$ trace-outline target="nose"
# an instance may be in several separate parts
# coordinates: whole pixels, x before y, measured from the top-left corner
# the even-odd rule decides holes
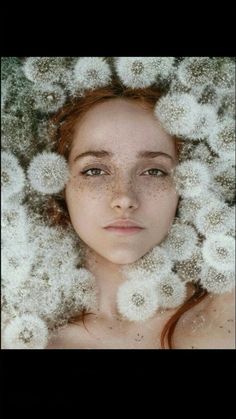
[[[131,182],[119,182],[119,184],[116,184],[116,187],[113,193],[113,195],[111,201],[111,205],[112,209],[116,209],[124,211],[124,210],[131,209],[135,209],[139,207],[138,198],[135,189]]]

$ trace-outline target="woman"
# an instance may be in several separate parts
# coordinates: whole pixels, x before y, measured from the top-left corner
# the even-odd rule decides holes
[[[98,307],[93,313],[85,315],[84,326],[81,318],[74,319],[52,338],[47,348],[159,348],[164,347],[165,332],[173,333],[173,326],[179,318],[174,337],[174,348],[234,348],[233,318],[234,293],[214,297],[199,290],[197,286],[189,283],[185,303],[174,309],[159,310],[148,320],[140,322],[131,322],[120,315],[117,306],[117,296],[118,288],[125,280],[121,270],[122,265],[132,264],[165,239],[176,214],[179,198],[170,175],[178,162],[180,141],[167,133],[153,113],[153,108],[160,93],[152,89],[135,90],[123,89],[115,84],[107,88],[99,89],[90,93],[80,102],[60,113],[57,119],[63,118],[59,149],[55,150],[68,158],[71,177],[65,188],[65,200],[73,227],[86,246],[85,268],[94,274],[98,288]],[[181,316],[181,309],[187,312]]]
[[[6,64],[3,103],[3,189],[5,201],[3,219],[4,234],[3,299],[4,326],[3,345],[7,348],[88,349],[93,348],[174,349],[234,348],[233,235],[232,221],[234,198],[231,178],[232,154],[232,120],[231,115],[232,65],[230,60],[199,58],[174,59],[170,57],[124,58],[106,61],[99,58],[33,57],[23,61],[23,74],[19,61]],[[53,114],[50,124],[52,143],[45,142],[45,124],[48,114]],[[215,97],[211,83],[209,92],[209,79],[217,86]],[[27,182],[21,167],[27,168]],[[37,146],[41,154],[35,156]]]

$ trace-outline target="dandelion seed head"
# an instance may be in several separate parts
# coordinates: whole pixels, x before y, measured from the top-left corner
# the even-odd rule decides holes
[[[48,338],[48,330],[45,322],[37,316],[33,314],[25,314],[20,317],[13,319],[8,325],[4,331],[3,336],[3,341],[5,348],[10,349],[44,349],[47,344]]]
[[[186,283],[189,282],[195,282],[199,281],[201,272],[201,266],[203,261],[202,254],[200,249],[198,249],[192,256],[190,259],[178,262],[176,262],[175,267],[177,273],[179,277],[183,281]]]
[[[214,180],[216,183],[217,187],[225,200],[229,202],[234,202],[235,198],[235,161],[234,163],[230,161],[220,159],[220,161],[215,165],[214,170]]]
[[[181,82],[181,83],[185,84],[190,87],[194,86],[203,85],[213,78],[213,60],[208,57],[186,57],[180,64],[178,68],[178,76]]]
[[[171,273],[166,276],[166,277],[161,279],[157,284],[157,290],[160,307],[167,308],[174,308],[183,303],[186,297],[186,287],[185,285],[175,273]]]
[[[60,192],[63,188],[69,177],[69,173],[67,163],[64,157],[56,153],[51,152],[43,152],[34,157],[31,162],[27,172],[28,178],[33,188],[37,191],[43,194],[51,194]]]
[[[64,103],[66,99],[66,96],[63,89],[58,85],[46,84],[44,84],[42,88],[35,87],[33,91],[34,97],[35,98],[34,107],[36,109],[46,113],[49,112],[56,112]]]
[[[194,140],[199,139],[206,139],[211,133],[215,131],[215,128],[217,124],[217,113],[215,108],[211,105],[199,105],[199,111],[194,130],[190,133],[190,138]]]
[[[235,240],[231,237],[224,234],[218,233],[214,233],[208,235],[206,239],[203,243],[202,249],[202,253],[205,263],[211,267],[212,267],[218,271],[223,273],[229,271],[234,273],[235,265]]]
[[[233,272],[227,271],[223,273],[207,265],[203,265],[201,273],[201,284],[207,291],[212,293],[215,294],[222,294],[226,292],[229,292],[233,290],[235,286],[235,276]]]
[[[214,78],[213,81],[214,85],[220,90],[224,92],[228,90],[230,90],[234,89],[235,83],[235,63],[228,59],[224,57],[219,59],[218,62],[219,63],[218,68],[215,72]]]
[[[109,84],[111,77],[111,71],[109,66],[107,62],[103,58],[99,57],[83,57],[78,59],[78,60],[74,67],[74,74],[75,82],[77,82],[80,88],[85,89],[93,89],[99,87],[105,86],[105,85]]]
[[[227,204],[223,203],[217,199],[211,202],[208,202],[208,205],[204,205],[199,211],[197,211],[196,217],[194,223],[198,231],[205,236],[212,233],[223,233],[227,232],[230,220],[230,210]]]
[[[178,223],[174,223],[171,227],[166,239],[162,242],[161,246],[169,253],[172,260],[177,261],[181,261],[187,259],[192,256],[192,254],[196,251],[196,247],[198,242],[198,238],[197,234],[194,229],[194,228],[189,225],[182,224]]]
[[[23,67],[24,73],[27,79],[37,84],[42,85],[46,83],[60,82],[61,77],[63,76],[64,70],[65,61],[64,57],[30,57],[25,60]]]
[[[212,150],[219,154],[220,157],[224,159],[230,159],[232,155],[235,155],[235,123],[233,119],[229,118],[226,118],[222,121],[218,122],[216,130],[210,133],[207,140]]]
[[[156,293],[152,284],[146,281],[137,280],[133,279],[124,283],[119,287],[117,295],[117,306],[120,313],[127,319],[131,321],[144,321],[149,318],[153,316],[158,308],[158,298]]]
[[[190,161],[185,161],[176,166],[173,172],[173,178],[175,185],[176,189],[180,195],[186,198],[193,198],[201,194],[202,190],[205,190],[208,186],[210,184],[211,178],[209,170],[206,164],[202,163],[198,160],[188,160]]]
[[[125,86],[133,88],[144,88],[152,85],[155,81],[158,70],[158,67],[161,66],[161,62],[159,60],[159,65],[157,60],[152,57],[118,57],[115,62],[116,71],[120,79]]]
[[[160,98],[155,107],[154,113],[165,129],[172,135],[187,137],[194,131],[198,118],[199,106],[195,98],[191,95],[187,93],[180,94],[174,93],[176,94],[168,94]]]

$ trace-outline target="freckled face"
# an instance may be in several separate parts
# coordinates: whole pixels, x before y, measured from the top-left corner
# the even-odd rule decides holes
[[[66,186],[66,200],[72,224],[79,237],[88,245],[91,250],[112,263],[119,264],[133,263],[158,244],[162,242],[166,235],[175,215],[178,201],[178,196],[173,185],[171,177],[171,171],[177,163],[175,144],[173,138],[163,130],[152,111],[131,100],[121,99],[111,99],[111,100],[95,105],[87,112],[76,128],[68,163],[71,176]],[[121,234],[103,228],[112,222],[121,218],[129,218],[144,228],[133,234]],[[89,155],[76,159],[77,155],[90,151],[104,150],[111,155],[95,156]],[[147,151],[162,152],[171,156],[137,157]]]

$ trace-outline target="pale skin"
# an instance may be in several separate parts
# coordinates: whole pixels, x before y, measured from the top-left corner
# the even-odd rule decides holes
[[[120,268],[136,261],[155,246],[161,243],[166,236],[175,216],[179,198],[175,190],[170,174],[178,162],[174,139],[164,131],[151,109],[133,101],[125,99],[112,99],[93,106],[79,122],[76,128],[68,161],[71,175],[70,179],[66,186],[66,200],[72,224],[76,232],[85,244],[86,252],[85,267],[94,274],[98,288],[98,307],[85,320],[85,328],[82,322],[67,325],[58,331],[48,344],[48,349],[69,348],[73,349],[104,348],[160,349],[160,335],[163,325],[177,309],[156,312],[155,316],[143,322],[131,322],[123,318],[117,311],[116,297],[118,288],[125,280]],[[234,348],[234,295],[229,293],[221,296],[209,296],[197,306],[183,316],[176,329],[174,342],[176,348]],[[120,236],[103,228],[115,219],[128,217],[143,227],[137,234]],[[78,158],[80,154],[91,151],[106,151],[98,156],[90,155]],[[147,151],[164,153],[160,155],[141,156]],[[189,297],[193,292],[193,288],[190,284],[188,290]]]

